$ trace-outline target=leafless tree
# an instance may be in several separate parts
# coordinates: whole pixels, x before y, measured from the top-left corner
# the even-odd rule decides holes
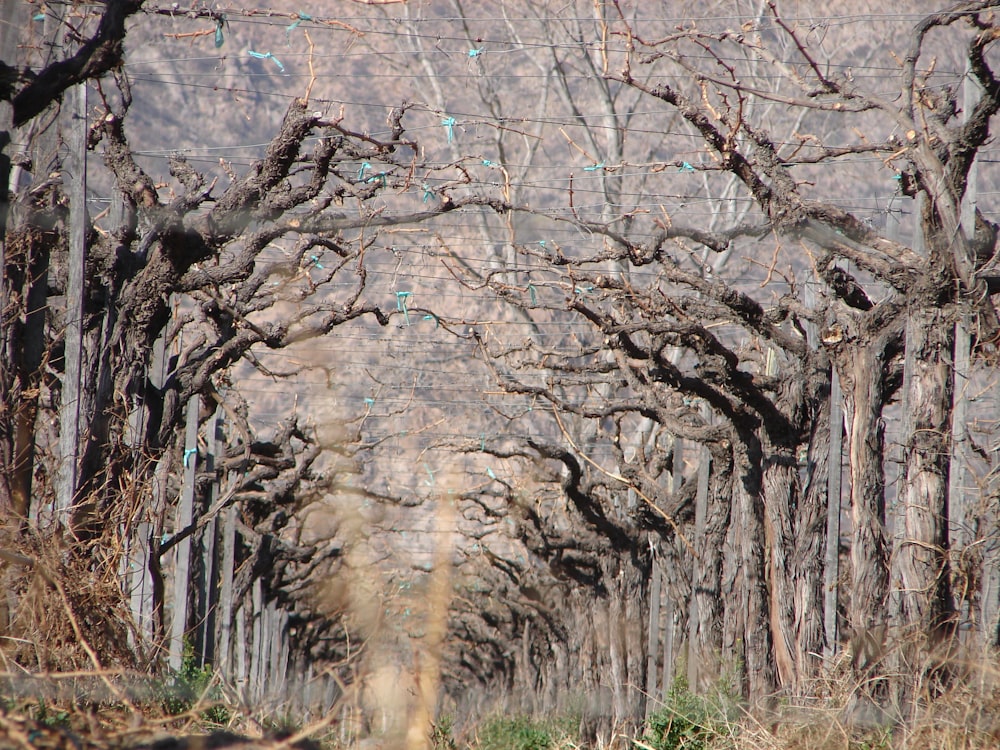
[[[971,536],[957,528],[951,487],[956,354],[964,342],[985,363],[996,349],[995,227],[967,199],[969,174],[988,141],[1000,93],[995,76],[993,1],[962,2],[906,28],[896,18],[872,19],[866,35],[757,0],[740,4],[740,17],[691,11],[697,22],[645,14],[641,5],[502,3],[498,15],[478,20],[459,2],[362,11],[401,20],[394,35],[351,38],[399,73],[421,71],[419,97],[399,81],[381,80],[397,101],[417,102],[390,114],[386,138],[294,101],[265,155],[223,187],[178,157],[162,182],[140,165],[125,135],[129,98],[126,78],[102,79],[99,109],[87,116],[90,147],[102,150],[120,213],[89,224],[85,443],[76,532],[84,537],[115,503],[119,486],[146,483],[181,463],[180,424],[191,399],[227,410],[240,436],[227,460],[250,473],[231,487],[230,501],[263,499],[254,525],[267,532],[310,482],[317,454],[307,429],[291,422],[262,440],[237,390],[223,387],[239,363],[277,374],[258,352],[280,351],[355,321],[408,317],[416,308],[381,309],[366,275],[394,243],[388,232],[418,223],[441,266],[427,291],[457,290],[462,302],[437,301],[423,310],[459,347],[421,386],[487,373],[507,396],[483,398],[484,409],[438,414],[474,437],[413,443],[470,474],[456,494],[464,543],[456,552],[463,589],[453,605],[448,691],[457,698],[472,682],[528,693],[527,707],[552,707],[574,689],[603,696],[615,720],[641,719],[648,668],[652,570],[660,568],[686,658],[698,665],[696,690],[723,674],[749,699],[807,691],[833,644],[824,630],[829,480],[841,466],[829,447],[844,407],[850,518],[844,640],[872,645],[852,665],[882,699],[886,673],[905,675],[899,691],[929,675],[944,681],[941,654],[954,646],[964,607],[981,616],[984,591],[968,564],[990,539],[996,516],[985,500]],[[41,416],[59,407],[61,319],[53,300],[62,289],[66,202],[54,171],[39,163],[8,224],[5,243],[2,476],[15,478],[0,499],[22,517],[49,491],[44,467],[54,444]],[[38,114],[76,80],[112,70],[121,41],[116,20],[132,6],[112,3],[65,75],[3,73],[6,99],[21,107],[27,92],[48,92]],[[888,193],[917,206],[920,230],[903,240],[881,213],[856,206]],[[426,498],[385,486],[396,475],[372,459],[370,498],[416,508]],[[184,335],[161,378],[151,377],[151,351]],[[886,424],[902,434],[902,478],[896,478]],[[476,84],[458,98],[448,82],[460,67]],[[900,644],[891,670],[878,643],[887,632]],[[435,137],[418,145],[403,127],[414,121]],[[393,427],[402,433],[421,423],[401,410]],[[469,221],[448,227],[440,218],[466,207]],[[966,67],[977,92],[958,103]],[[490,248],[488,256],[469,260],[466,241]],[[449,35],[423,34],[428,23],[452,24]],[[370,457],[389,444],[379,438],[364,447]],[[285,549],[310,572],[308,553]],[[217,23],[208,9],[184,17]],[[983,497],[996,497],[984,470]],[[371,408],[355,423],[362,438]],[[391,466],[413,468],[409,453]],[[500,475],[487,460],[514,468]]]
[[[97,107],[63,126],[63,136],[81,138],[101,162],[90,164],[94,184],[106,181],[111,209],[87,218],[80,412],[79,471],[64,529],[77,554],[95,554],[94,539],[125,535],[113,545],[121,551],[134,538],[152,546],[149,566],[162,591],[161,557],[233,504],[241,507],[246,563],[233,591],[239,600],[255,578],[265,578],[273,595],[303,608],[302,617],[315,616],[308,594],[317,566],[338,552],[324,540],[299,544],[291,533],[302,506],[331,483],[316,463],[322,450],[309,420],[295,414],[263,431],[246,400],[232,385],[239,366],[259,367],[276,382],[275,400],[289,408],[295,403],[280,393],[282,373],[265,368],[256,354],[301,345],[365,316],[384,326],[402,311],[384,310],[366,292],[367,263],[382,250],[369,248],[381,229],[414,224],[469,207],[506,208],[493,190],[450,198],[450,190],[469,181],[459,168],[422,164],[419,145],[405,134],[405,106],[387,113],[388,136],[379,139],[351,129],[306,96],[293,99],[264,154],[241,173],[228,169],[228,183],[198,171],[180,154],[169,159],[169,177],[152,176],[137,160],[125,129],[133,97],[129,79],[120,67],[126,19],[140,4],[114,3],[80,19],[78,50],[37,70],[12,68],[4,96],[12,107],[13,140],[43,131],[41,120],[54,121],[64,91],[74,85],[95,87]],[[3,238],[3,361],[0,367],[0,504],[26,532],[29,518],[41,525],[58,498],[52,482],[61,462],[75,459],[61,454],[51,425],[65,404],[65,382],[78,374],[64,368],[65,330],[73,325],[67,276],[70,211],[87,210],[70,189],[79,165],[65,167],[59,150],[51,162],[20,160]],[[165,527],[187,459],[183,424],[192,403],[203,425],[217,409],[224,413],[230,437],[225,453],[211,470],[224,485],[215,502],[182,528]],[[432,202],[416,175],[436,181]]]
[[[698,599],[698,619],[688,658],[729,660],[749,698],[802,689],[819,673],[825,639],[822,626],[831,374],[843,383],[851,513],[848,626],[855,634],[892,631],[908,678],[920,679],[955,641],[958,620],[949,562],[964,548],[948,515],[956,322],[967,315],[973,351],[989,358],[996,344],[995,227],[974,209],[962,220],[969,170],[988,139],[1000,92],[992,70],[993,2],[961,3],[885,40],[898,50],[892,93],[864,84],[803,19],[785,20],[772,3],[737,29],[700,23],[662,29],[619,15],[607,32],[623,46],[609,47],[606,80],[639,92],[655,123],[679,116],[702,145],[686,159],[658,161],[645,185],[651,195],[676,193],[685,174],[707,175],[707,198],[726,175],[736,180],[753,209],[740,220],[709,230],[682,211],[602,217],[576,210],[570,220],[604,246],[519,248],[549,270],[532,272],[530,287],[494,280],[490,287],[535,318],[588,324],[574,346],[551,349],[532,341],[480,340],[483,356],[504,389],[548,404],[557,444],[495,442],[486,450],[563,464],[563,486],[587,532],[603,539],[607,560],[624,558],[650,529],[668,540],[687,535],[695,578],[675,594]],[[919,230],[910,244],[895,238],[822,193],[823,180],[840,169],[865,186],[864,164],[873,164],[898,180],[899,194],[919,202]],[[631,447],[643,418],[669,434],[704,444],[711,455],[707,514],[701,532],[692,528],[693,494],[671,489],[660,444]],[[893,494],[900,512],[887,517],[887,486],[894,478],[883,435],[888,408],[899,399],[904,410],[904,474]],[[613,459],[595,462],[563,426],[571,414],[600,424]],[[752,259],[737,272],[714,269],[705,259],[738,251]],[[944,73],[925,49],[945,38],[955,56]],[[978,92],[962,108],[957,99],[965,63]],[[777,135],[784,121],[768,105],[778,103],[796,124],[795,136]],[[604,170],[644,168],[624,158]],[[761,60],[769,61],[767,82],[760,75]],[[542,420],[538,407],[525,419]]]

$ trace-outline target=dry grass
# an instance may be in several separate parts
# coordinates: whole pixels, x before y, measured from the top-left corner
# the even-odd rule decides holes
[[[865,698],[858,679],[850,680],[849,655],[842,656],[826,680],[817,681],[810,692],[814,696],[808,700],[787,700],[766,714],[766,718],[745,718],[730,728],[730,739],[719,746],[744,750],[993,750],[1000,746],[1000,662],[996,653],[962,647],[953,649],[948,666],[951,678],[948,684],[937,684],[933,689],[925,683],[916,684],[905,708],[887,699],[888,708],[875,709]],[[884,659],[890,662],[902,647],[899,643],[888,646]]]
[[[177,739],[216,732],[208,747],[353,747],[362,741],[355,735],[332,737],[326,720],[285,736],[268,736],[265,726],[231,707],[228,727],[211,727],[204,718],[213,705],[207,690],[180,713],[167,712],[158,689],[129,648],[130,614],[119,585],[120,555],[110,543],[103,552],[91,544],[83,555],[70,547],[61,537],[0,530],[0,579],[7,595],[0,604],[0,747],[26,748],[69,747],[100,750],[148,747],[198,748],[196,741]],[[909,705],[867,715],[858,709],[862,679],[855,676],[847,653],[829,667],[827,677],[808,687],[809,700],[780,700],[766,712],[721,720],[699,748],[735,750],[980,750],[1000,747],[1000,659],[971,641],[950,647],[946,658],[931,656],[920,673],[931,673],[930,667],[949,676],[932,690],[927,684],[916,684]],[[420,730],[429,726],[439,685],[440,653],[448,607],[450,545],[440,545],[424,595],[423,628],[412,667],[393,674],[382,691],[372,682],[375,702],[393,706],[402,746],[427,747],[431,737]],[[909,645],[898,640],[882,654],[883,664],[904,664]],[[620,734],[605,746],[623,749],[644,746]],[[586,747],[585,743],[568,735],[560,740],[561,747]],[[438,519],[440,528],[450,528],[447,507]],[[328,734],[321,746],[308,738]]]
[[[32,673],[119,670],[134,670],[139,666],[128,644],[131,617],[122,593],[118,576],[119,558],[114,555],[79,554],[57,533],[45,535],[0,529],[0,578],[5,594],[3,609],[0,613],[0,657],[4,671]]]

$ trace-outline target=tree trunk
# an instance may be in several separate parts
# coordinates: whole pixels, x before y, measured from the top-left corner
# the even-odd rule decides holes
[[[759,456],[750,455],[746,445],[736,442],[734,446],[734,475],[730,524],[725,546],[723,597],[725,605],[722,659],[727,667],[733,670],[745,696],[753,704],[773,694],[776,687],[776,678],[770,624],[765,561],[763,512],[760,501]]]
[[[792,449],[784,447],[769,450],[763,470],[762,492],[764,509],[764,537],[767,547],[767,578],[769,593],[768,606],[775,664],[780,687],[794,692],[799,681],[798,668],[794,658],[795,626],[795,595],[791,555],[793,536],[792,523],[798,484],[796,460]]]
[[[723,645],[722,635],[724,602],[722,594],[723,547],[730,518],[730,501],[732,494],[732,457],[729,451],[713,444],[707,509],[703,534],[697,549],[698,555],[694,562],[692,594],[697,604],[694,610],[696,621],[692,629],[692,641],[688,647],[689,659],[695,663],[697,679],[692,681],[689,688],[698,693],[706,693],[721,674],[719,661]]]
[[[878,336],[867,346],[852,347],[849,360],[842,376],[850,429],[849,441],[850,495],[852,524],[851,567],[851,590],[848,614],[849,625],[854,633],[862,633],[885,624],[888,589],[888,547],[885,530],[884,429],[882,414],[884,399],[884,372],[886,365],[886,346],[883,336]]]
[[[830,461],[830,372],[828,364],[821,373],[827,387],[820,389],[822,397],[817,400],[815,412],[811,415],[805,483],[799,502],[794,535],[793,563],[795,610],[795,644],[794,657],[802,678],[809,679],[818,676],[825,642],[824,626],[825,604],[824,584],[826,551],[826,527],[828,511],[828,481]],[[839,464],[839,455],[831,458]]]
[[[664,541],[662,548],[662,568],[666,605],[661,616],[664,623],[664,639],[661,647],[663,666],[660,683],[662,694],[666,694],[678,676],[686,674],[686,658],[690,658],[690,653],[685,657],[681,639],[688,631],[688,618],[690,611],[690,601],[693,594],[690,559],[690,552],[685,544],[676,537]],[[690,539],[693,524],[685,526],[686,536]]]
[[[945,311],[936,306],[925,306],[910,312],[906,337],[907,355],[913,367],[907,397],[913,433],[905,437],[905,484],[900,489],[902,538],[895,556],[895,566],[901,589],[894,618],[901,628],[915,631],[916,640],[908,636],[904,642],[934,648],[947,638],[954,624],[954,612],[950,592],[948,564],[948,496],[950,445],[950,424],[953,382],[950,365],[954,343],[954,323]]]
[[[34,465],[36,420],[45,346],[44,328],[46,290],[51,239],[30,217],[24,226],[9,228],[5,239],[3,277],[2,345],[4,354],[2,381],[6,407],[0,410],[8,413],[6,429],[0,428],[4,468],[0,482],[0,508],[6,508],[15,516],[26,519],[29,513]]]

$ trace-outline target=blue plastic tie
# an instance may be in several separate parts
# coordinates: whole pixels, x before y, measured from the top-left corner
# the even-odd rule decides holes
[[[224,23],[224,18],[220,17],[217,22],[215,33],[214,42],[216,48],[222,47],[224,43],[223,27]]]
[[[692,165],[684,161],[678,171],[685,172],[694,172],[695,170]]]
[[[382,187],[386,187],[387,183],[387,173],[383,171],[373,175],[367,179],[367,183],[372,183],[379,182]]]
[[[489,477],[494,480],[498,479],[497,478],[495,474],[492,469],[493,468],[487,467],[486,472]]]
[[[424,321],[435,320],[435,328],[438,328],[440,323],[438,317],[432,314],[427,314],[422,317]]]
[[[488,159],[483,159],[482,161],[482,165],[486,167],[494,167],[498,166],[496,163]]]
[[[407,306],[407,300],[411,295],[412,293],[408,291],[396,291],[397,303],[397,311],[400,311],[404,313],[404,318],[407,326],[410,325]]]
[[[483,452],[485,451],[485,444],[486,446],[485,437],[485,433],[481,433],[481,442],[480,451]]]
[[[534,285],[529,283],[528,288],[529,293],[532,306],[537,304],[537,291]]]
[[[293,23],[286,27],[286,34],[289,34],[293,31],[300,25],[302,21],[311,21],[314,19],[309,15],[298,11],[297,16],[297,20],[293,22]]]
[[[427,463],[423,463],[424,467],[430,479],[424,481],[427,486],[434,486],[435,480],[434,474],[433,472]]]
[[[448,143],[452,143],[454,138],[454,128],[456,121],[454,117],[448,117],[441,120],[441,125],[446,128]]]
[[[434,193],[426,183],[422,184],[423,193],[423,197],[422,199],[424,203],[428,202],[430,200],[434,197]]]
[[[45,13],[44,12],[40,12],[35,15],[34,15],[32,20],[37,21],[44,21],[45,17]]]
[[[584,171],[589,172],[594,172],[603,169],[605,165],[604,160],[594,165],[590,166],[584,168]]]
[[[577,286],[575,289],[576,293],[581,294],[586,294],[594,292],[594,288],[592,285],[588,285],[584,287]]]
[[[365,404],[369,408],[375,405],[375,399],[371,397],[367,397],[363,399]]]
[[[285,73],[285,67],[271,52],[261,53],[250,50],[247,53],[252,57],[264,60],[268,59],[274,62],[281,72]]]
[[[365,160],[360,167],[358,173],[358,180],[364,179],[365,171],[371,169],[371,164]]]
[[[316,255],[311,255],[310,258],[313,262],[314,266],[319,269],[323,269],[324,268],[320,261],[319,257]]]
[[[538,241],[537,245],[538,244],[544,249],[546,249],[546,244],[548,243],[544,240],[540,240],[542,241]]]
[[[468,52],[468,58],[474,58],[479,57],[484,51],[483,47],[478,49],[470,49]]]
[[[192,456],[197,455],[197,448],[191,448],[189,449],[185,449],[183,457],[183,463],[185,468],[189,468],[189,460]]]

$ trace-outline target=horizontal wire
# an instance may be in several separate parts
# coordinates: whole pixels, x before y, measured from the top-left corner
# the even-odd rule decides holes
[[[297,95],[249,89],[230,88],[193,82],[191,78],[215,78],[219,80],[239,77],[260,80],[300,80],[307,77],[303,74],[280,76],[276,73],[259,74],[233,73],[187,73],[182,74],[186,80],[173,81],[142,74],[134,77],[133,81],[144,86],[149,86],[155,91],[155,86],[177,86],[200,90],[294,99]],[[517,123],[527,126],[546,126],[570,128],[589,128],[596,131],[612,129],[616,126],[604,124],[609,115],[585,115],[581,118],[491,118],[484,114],[448,110],[453,117],[480,121],[491,120],[494,125]],[[413,361],[400,364],[376,363],[332,358],[332,364],[340,371],[350,372],[356,368],[359,373],[367,369],[409,374],[419,378],[454,377],[454,369],[434,368],[415,363],[420,357],[414,356]],[[489,402],[481,399],[435,399],[419,396],[409,398],[404,395],[394,396],[381,395],[376,398],[374,405],[386,406],[411,404],[415,407],[437,409],[479,407],[489,412]],[[568,183],[568,177],[551,175],[555,171],[568,171],[579,170],[588,165],[579,163],[552,162],[546,165],[512,163],[504,166],[513,169],[530,169],[548,170],[549,178],[546,182],[514,181],[511,186],[525,190],[559,190]],[[400,349],[410,355],[432,354],[436,356],[449,356],[440,349],[447,343],[454,340],[456,353],[461,349],[467,349],[472,344],[467,341],[440,337],[423,341],[416,339],[411,328],[407,340],[400,343]],[[877,14],[831,16],[818,20],[811,18],[807,19],[785,18],[788,23],[803,20],[810,23],[832,24],[869,23],[873,20],[900,20],[915,21],[924,15],[915,13],[887,13]],[[498,321],[483,321],[482,326],[505,326],[510,328],[534,326],[543,329],[536,334],[542,337],[565,337],[567,329],[578,327],[583,330],[593,331],[591,324],[560,321],[556,323],[532,323],[525,321]],[[387,344],[385,337],[343,333],[338,329],[322,342],[315,342],[309,346],[311,352],[336,354],[341,351],[342,341],[368,344]],[[176,153],[216,153],[267,148],[268,142],[232,146],[162,149],[154,151],[135,151],[137,155],[148,157],[170,155]],[[547,39],[510,49],[485,49],[483,56],[475,59],[488,62],[490,56],[518,52],[529,52],[535,49],[549,48],[579,51],[577,44],[553,44]],[[407,39],[415,37],[429,43],[453,42],[465,46],[469,41],[465,37],[434,34],[417,34],[369,29],[365,33],[384,35]],[[850,198],[828,198],[826,202],[859,210],[874,209],[879,206],[866,206],[864,201],[889,203],[898,196],[855,197]],[[844,70],[850,68],[855,78],[876,77],[899,70],[891,66],[830,65],[833,70]],[[415,388],[406,382],[393,389],[402,393],[412,390],[419,392],[429,390],[441,392],[475,392],[477,387],[468,385],[422,385]],[[235,14],[226,21],[231,24],[242,23],[265,23],[273,27],[287,26],[290,17],[267,19],[236,17],[240,10],[216,11]],[[129,62],[126,67],[132,70],[136,66],[176,63],[184,61],[217,62],[227,57],[180,58]],[[257,375],[245,379],[247,395],[270,394],[274,391],[266,387],[268,381]],[[629,127],[630,132],[646,135],[653,134],[691,139],[700,138],[696,133],[666,132],[654,129],[633,129]],[[665,198],[684,199],[688,205],[717,202],[711,197],[692,197],[679,193],[675,195],[658,195],[661,201]],[[603,190],[587,188],[582,175],[574,178],[574,193],[603,195]],[[646,171],[615,173],[602,173],[599,177],[613,180],[647,176]],[[422,432],[422,438],[447,439],[467,439],[471,437],[449,432]],[[327,102],[376,109],[387,109],[389,105],[366,102],[351,102],[331,99]],[[443,277],[419,273],[408,267],[404,278],[441,282]],[[463,254],[459,259],[469,263],[488,263],[495,258],[490,255],[477,255]],[[410,435],[391,432],[381,433],[381,438],[366,434],[366,439],[412,439],[414,430],[410,429]],[[441,80],[474,80],[480,77],[469,70],[468,74],[438,74]],[[471,24],[498,22],[503,19],[483,17],[445,19],[457,21],[463,20]],[[289,50],[275,52],[280,57],[287,57],[295,60],[308,58],[308,53]],[[359,76],[364,79],[403,78],[400,74],[375,72]],[[344,58],[350,56],[360,57],[373,56],[377,60],[380,53],[358,53],[349,55],[332,53],[315,57]],[[398,248],[407,252],[420,252],[429,258],[433,255],[419,246],[400,243]],[[291,362],[296,359],[295,352],[289,352],[287,356],[269,352],[265,362],[276,358],[280,361]],[[848,161],[852,164],[869,164],[883,161],[877,157],[858,157]],[[287,416],[287,412],[254,409],[254,416]],[[398,276],[394,271],[374,269],[368,273],[375,278]],[[349,33],[345,30],[304,22],[311,32],[319,29]],[[442,23],[442,18],[408,20],[407,24]],[[391,56],[408,58],[418,55],[419,51],[395,51]],[[622,193],[618,200],[638,199],[649,193]],[[464,236],[446,235],[442,239],[469,244],[470,240]],[[300,379],[300,388],[322,388],[323,384]],[[743,20],[743,17],[734,16],[730,17],[722,16],[700,19],[706,21]],[[469,50],[461,46],[450,51],[459,61]],[[439,125],[426,125],[413,128],[413,132],[433,132]],[[685,210],[684,215],[692,217],[715,215],[712,211],[700,212]],[[360,17],[338,17],[338,21],[359,23],[370,20]],[[666,111],[651,110],[627,115],[662,116]],[[658,201],[635,201],[638,207],[658,208]],[[602,203],[576,205],[579,211],[589,208],[602,209],[606,205]],[[484,39],[482,45],[511,44],[510,40],[494,40]],[[451,295],[435,292],[436,297],[444,299],[465,299],[464,295]],[[546,18],[545,21],[582,21],[592,23],[593,19]],[[548,266],[540,262],[527,270],[518,268],[514,271],[547,270]],[[844,162],[809,165],[818,169],[841,166]],[[368,420],[391,419],[393,415],[368,414]],[[322,368],[322,364],[305,363],[301,366],[308,371]],[[751,62],[743,58],[724,58],[720,59],[741,63]],[[1000,159],[983,158],[980,163],[997,163]],[[994,190],[978,194],[982,197],[1000,194]],[[566,229],[564,237],[579,236],[571,229]],[[480,392],[486,388],[495,387],[487,381],[478,388]],[[511,395],[508,399],[526,401],[528,397]],[[749,197],[740,197],[729,201],[751,202]],[[663,17],[650,22],[672,22],[671,18]],[[735,283],[754,280],[749,277],[738,277]],[[570,76],[570,80],[585,80],[587,76]],[[801,146],[798,142],[785,142],[778,145]],[[544,232],[553,236],[559,233],[553,228]],[[567,212],[572,210],[566,207],[549,211]],[[422,111],[437,114],[437,110],[427,107]],[[486,77],[505,77],[488,71]],[[612,118],[625,117],[624,113],[613,113]],[[649,272],[646,278],[655,278],[655,272]],[[590,447],[601,447],[602,443],[594,442]],[[498,396],[496,406],[506,399]],[[483,364],[477,361],[476,368],[484,369]],[[633,272],[637,278],[642,278],[641,272]],[[157,9],[147,7],[143,11],[150,12]],[[475,124],[458,122],[456,126]],[[261,386],[257,386],[257,377],[261,378]],[[653,234],[645,234],[644,238],[652,238]],[[417,78],[421,76],[415,74],[407,77]],[[703,55],[703,59],[716,60]],[[516,408],[517,404],[504,404]],[[677,20],[689,21],[694,20],[689,18]],[[385,389],[390,386],[378,384]],[[543,330],[552,327],[552,332]],[[792,64],[798,60],[787,60]],[[547,437],[543,433],[536,437]],[[567,350],[569,356],[573,350]]]

